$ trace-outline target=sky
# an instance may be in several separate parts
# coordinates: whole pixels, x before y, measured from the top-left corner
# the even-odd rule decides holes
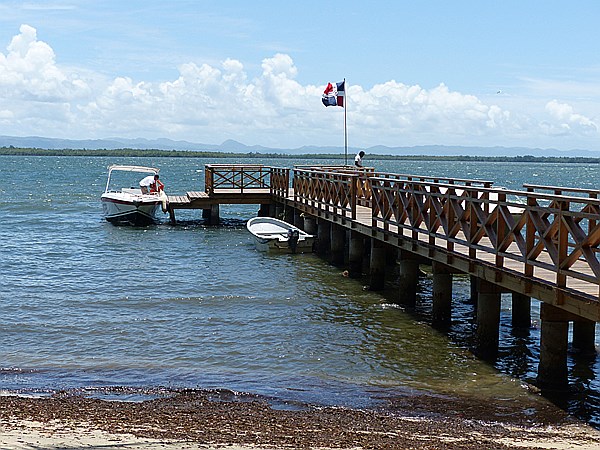
[[[94,0],[0,1],[0,135],[72,139],[133,138],[165,138],[217,145],[230,138],[245,144],[287,149],[305,146],[344,146],[344,112],[351,147],[446,145],[488,147],[492,146],[600,150],[600,5],[599,1],[509,0],[498,2],[482,0],[298,1],[226,0],[214,1]],[[324,106],[320,100],[326,85],[346,80],[346,108]]]

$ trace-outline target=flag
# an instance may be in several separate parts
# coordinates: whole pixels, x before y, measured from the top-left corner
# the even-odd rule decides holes
[[[337,106],[343,107],[344,106],[345,96],[345,80],[339,83],[336,83],[337,91]]]
[[[332,83],[328,83],[326,87],[322,96],[322,101],[325,106],[337,106],[344,107],[345,89],[345,80],[335,84],[335,88]]]

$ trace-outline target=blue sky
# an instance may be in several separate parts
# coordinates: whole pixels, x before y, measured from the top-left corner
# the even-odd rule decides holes
[[[493,2],[479,1],[281,2],[255,1],[0,1],[0,135],[34,135],[78,139],[117,137],[167,138],[217,144],[227,139],[286,149],[306,145],[343,146],[343,108],[325,108],[319,100],[326,83],[348,79],[348,129],[350,146],[409,146],[413,145],[514,146],[600,150],[600,55],[598,51],[600,2],[516,1]]]

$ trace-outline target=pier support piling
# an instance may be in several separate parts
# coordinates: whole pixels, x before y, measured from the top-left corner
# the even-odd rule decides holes
[[[512,326],[519,328],[529,328],[531,325],[531,299],[529,296],[516,292],[512,292]]]
[[[258,216],[261,217],[272,217],[271,210],[271,204],[261,204],[258,212]]]
[[[448,267],[443,264],[434,261],[432,265],[433,275],[433,279],[432,298],[433,302],[432,313],[432,319],[434,324],[445,325],[449,324],[451,320],[452,283],[452,275]]]
[[[331,234],[330,238],[331,242],[331,254],[330,259],[331,263],[337,266],[341,266],[344,264],[345,250],[346,231],[343,227],[339,225],[333,224],[331,227]]]
[[[202,216],[208,223],[210,225],[217,225],[220,223],[220,219],[219,215],[220,211],[219,204],[212,204],[209,208],[203,209]]]
[[[327,255],[331,250],[331,223],[326,220],[319,220],[317,226],[317,254],[322,255]]]
[[[349,254],[349,278],[358,278],[362,276],[362,272],[364,253],[364,238],[362,234],[356,231],[350,231]]]
[[[317,235],[317,223],[315,218],[310,216],[305,216],[304,219],[304,231],[309,234],[312,235]]]
[[[582,318],[580,318],[573,322],[573,335],[572,342],[573,348],[582,353],[587,354],[592,354],[596,352],[595,339],[596,322]]]
[[[546,303],[542,303],[540,312],[541,324],[540,347],[540,354],[537,379],[540,386],[544,388],[564,388],[568,383],[567,353],[568,343],[568,335],[569,325],[568,318],[562,310]]]
[[[364,236],[363,259],[363,265],[362,269],[363,273],[369,273],[370,269],[372,244],[371,243],[373,239],[370,237],[366,236],[365,238]]]
[[[298,209],[293,209],[293,222],[296,227],[302,230],[305,230],[304,216],[302,212]]]
[[[370,275],[370,282],[369,289],[373,291],[383,290],[385,285],[386,252],[386,244],[376,239],[371,240]]]
[[[295,225],[295,221],[294,208],[288,205],[284,205],[284,220],[289,223],[293,225]]]
[[[496,357],[498,350],[501,301],[501,293],[499,287],[491,283],[484,280],[479,280],[478,286],[477,305],[477,333],[477,351],[482,358],[487,359],[492,359]]]
[[[478,284],[479,280],[476,276],[472,275],[469,276],[470,282],[470,302],[475,305],[477,304],[478,292]]]
[[[419,263],[415,256],[407,252],[400,252],[399,271],[399,276],[398,280],[399,288],[399,303],[409,306],[416,306],[416,296],[418,284],[419,270]]]
[[[271,208],[275,210],[274,211],[274,217],[278,219],[283,220],[285,221],[284,206],[281,204],[278,203],[274,205],[274,209],[273,207]]]
[[[399,252],[399,249],[395,247],[392,245],[386,244],[386,264],[388,267],[395,268],[397,264]]]

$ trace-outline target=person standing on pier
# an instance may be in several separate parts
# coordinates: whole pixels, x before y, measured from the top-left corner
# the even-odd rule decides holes
[[[363,168],[362,161],[363,157],[365,156],[365,152],[364,151],[360,151],[355,157],[355,162],[354,160],[355,166]]]

